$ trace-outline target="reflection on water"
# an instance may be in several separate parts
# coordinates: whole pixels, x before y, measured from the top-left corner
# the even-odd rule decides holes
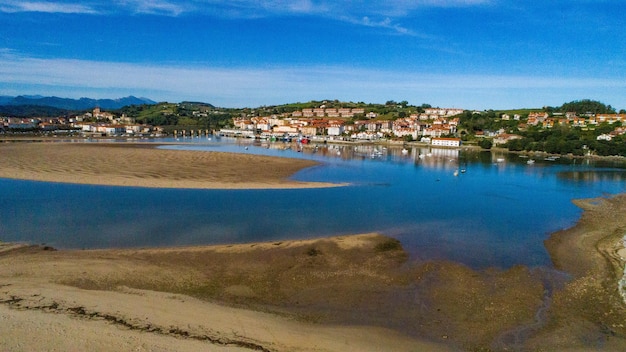
[[[565,171],[557,173],[556,175],[559,180],[571,182],[586,182],[590,183],[597,182],[622,182],[626,181],[626,171],[622,170],[585,170],[583,171]]]
[[[54,184],[0,179],[0,211],[4,215],[0,225],[0,240],[45,243],[62,248],[138,247],[267,241],[373,232],[378,232],[398,238],[415,259],[451,259],[474,267],[523,265],[544,266],[551,264],[542,242],[549,233],[573,225],[581,211],[571,203],[571,198],[587,198],[609,193],[621,193],[626,190],[624,170],[603,164],[597,169],[594,164],[564,158],[549,160],[533,156],[522,159],[519,155],[399,145],[346,145],[283,143],[230,139],[188,138],[162,148],[247,153],[317,160],[321,165],[303,170],[294,176],[296,180],[349,183],[353,186],[326,189],[282,190],[196,190],[152,189]],[[156,140],[153,142],[174,142],[174,140]],[[531,164],[526,161],[531,157],[536,161]]]

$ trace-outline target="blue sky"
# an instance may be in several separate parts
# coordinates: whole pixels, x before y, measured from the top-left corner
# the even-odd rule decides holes
[[[65,97],[115,98],[129,95],[142,96],[161,101],[197,100],[224,107],[249,107],[327,99],[381,103],[391,100],[445,107],[473,109],[495,109],[552,106],[579,99],[599,100],[618,109],[626,108],[626,1],[598,0],[594,1],[432,0],[321,1],[315,0],[108,0],[60,1],[0,0],[0,95],[38,94]]]

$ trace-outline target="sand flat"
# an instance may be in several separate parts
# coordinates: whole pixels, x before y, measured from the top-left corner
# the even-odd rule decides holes
[[[334,187],[338,184],[293,181],[288,178],[299,170],[317,165],[315,161],[232,153],[157,149],[155,145],[146,143],[87,143],[15,142],[0,144],[0,177],[41,181],[86,184],[166,188],[223,189],[274,189]]]
[[[0,349],[44,351],[52,346],[61,350],[88,350],[111,351],[127,350],[198,351],[416,351],[450,351],[447,346],[410,337],[388,328],[355,324],[321,324],[287,313],[266,312],[249,306],[235,297],[210,300],[197,289],[214,274],[215,284],[224,283],[217,291],[216,298],[226,293],[239,294],[228,281],[232,275],[239,276],[252,269],[239,264],[246,260],[267,265],[266,269],[257,269],[259,276],[266,270],[281,269],[275,256],[288,257],[299,254],[293,263],[315,257],[305,251],[312,246],[322,247],[326,255],[342,255],[345,250],[356,250],[369,256],[373,247],[389,240],[379,235],[367,235],[291,242],[189,247],[179,248],[58,251],[38,246],[0,244],[5,250],[0,253],[0,321],[10,322],[0,325]],[[265,294],[245,279],[239,281],[240,286],[257,290],[257,298]],[[344,248],[332,253],[335,241],[341,241]],[[346,268],[343,264],[337,267],[330,265],[327,270]],[[304,274],[310,270],[303,266],[297,273]],[[288,287],[292,280],[282,279]],[[371,273],[363,272],[362,275],[373,277]],[[282,289],[272,284],[274,290]]]

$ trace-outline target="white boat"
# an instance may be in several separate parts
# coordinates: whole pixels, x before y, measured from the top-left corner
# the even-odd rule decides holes
[[[497,158],[496,161],[497,163],[501,163],[505,161],[505,159],[503,158]]]
[[[531,159],[527,160],[527,164],[529,164],[530,165],[535,163],[535,161],[536,160]]]
[[[401,151],[403,155],[404,155],[408,154],[408,150],[405,148],[403,149],[401,150],[403,151]]]
[[[458,169],[454,171],[454,176],[458,176],[459,174],[459,170]]]

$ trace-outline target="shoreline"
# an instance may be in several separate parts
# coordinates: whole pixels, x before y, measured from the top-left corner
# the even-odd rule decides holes
[[[70,326],[39,342],[72,347],[71,325],[81,323],[84,335],[106,330],[112,345],[130,344],[138,338],[148,345],[157,341],[183,341],[166,350],[185,350],[187,343],[210,349],[217,344],[236,351],[261,350],[273,351],[414,350],[436,351],[490,349],[496,351],[545,349],[575,351],[594,349],[601,343],[606,351],[626,348],[626,305],[617,287],[624,274],[624,234],[626,219],[615,215],[626,212],[626,194],[609,197],[573,201],[584,210],[574,227],[553,233],[545,242],[555,267],[569,275],[565,281],[560,273],[518,266],[505,270],[492,268],[474,270],[458,263],[443,261],[411,262],[398,241],[378,234],[368,234],[315,239],[224,245],[131,249],[82,250],[55,250],[49,247],[0,243],[0,320],[7,316],[21,324],[19,329],[0,328],[0,337],[11,335],[1,347],[15,347],[44,322]],[[121,336],[120,329],[131,336]]]

